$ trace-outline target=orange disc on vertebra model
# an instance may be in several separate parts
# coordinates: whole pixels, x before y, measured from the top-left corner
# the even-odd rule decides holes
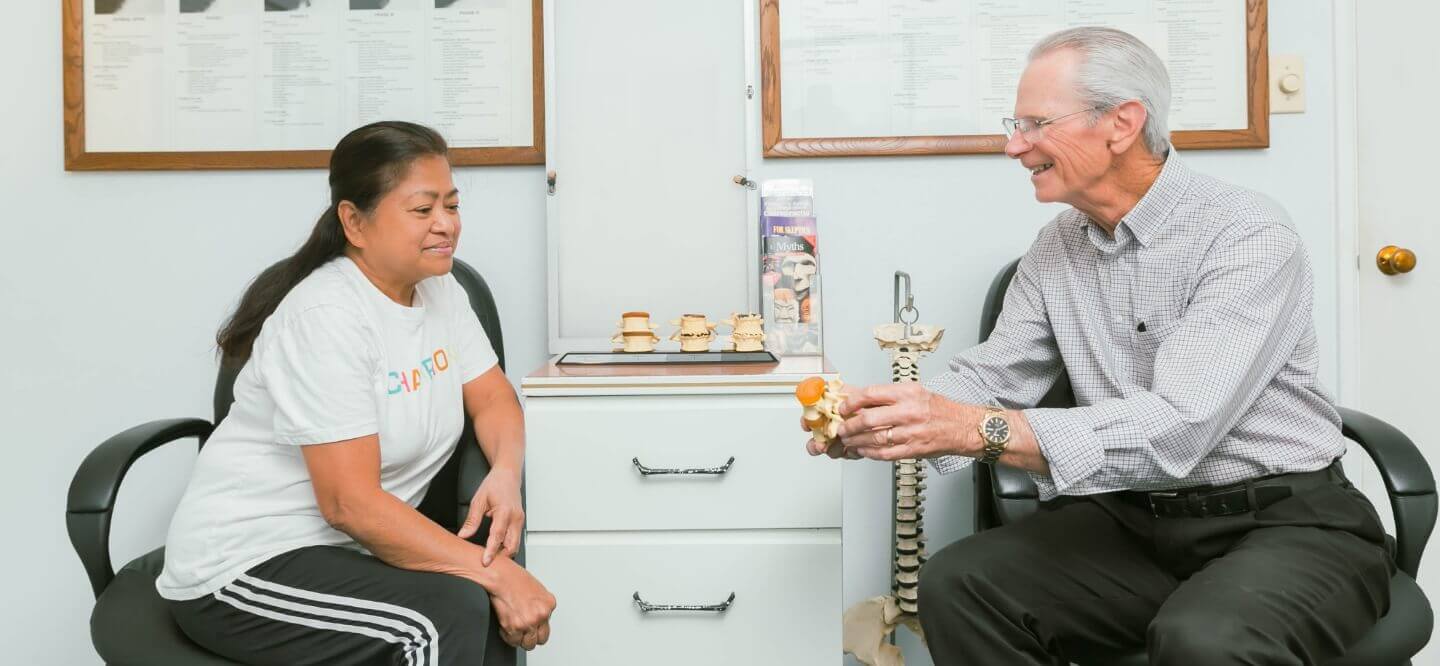
[[[809,406],[813,405],[820,400],[823,395],[826,388],[826,383],[824,379],[820,377],[810,377],[798,384],[796,389],[795,394],[800,403],[805,406]]]

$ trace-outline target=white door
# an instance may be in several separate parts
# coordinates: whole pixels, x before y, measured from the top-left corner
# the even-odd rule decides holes
[[[1336,32],[1343,45],[1350,37],[1340,31],[1353,30],[1356,173],[1358,221],[1355,237],[1357,260],[1355,279],[1341,281],[1355,286],[1354,307],[1343,315],[1356,317],[1343,357],[1351,373],[1344,402],[1394,424],[1418,444],[1432,468],[1440,472],[1440,422],[1435,419],[1437,391],[1432,384],[1440,373],[1440,347],[1436,343],[1435,325],[1440,324],[1440,233],[1434,220],[1435,156],[1440,153],[1440,88],[1435,85],[1440,62],[1440,45],[1435,38],[1435,26],[1440,25],[1440,3],[1404,3],[1403,12],[1393,3],[1353,0],[1339,3]],[[1440,546],[1432,540],[1420,572],[1420,584],[1434,604],[1440,601]],[[1410,251],[1416,260],[1413,271],[1386,275],[1376,263],[1380,249],[1392,245]],[[1380,504],[1386,501],[1382,484],[1366,475],[1367,493]],[[1440,664],[1440,652],[1433,641],[1414,663]],[[1342,79],[1341,103],[1348,97]]]

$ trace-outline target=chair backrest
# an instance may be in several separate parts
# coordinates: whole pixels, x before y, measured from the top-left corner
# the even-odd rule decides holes
[[[1017,272],[1020,260],[1016,259],[1003,267],[993,280],[987,291],[982,310],[978,340],[983,341],[988,340],[996,325],[1003,306],[1006,293]],[[1065,408],[1075,406],[1075,401],[1068,374],[1063,371],[1048,393],[1036,405],[1043,407],[1054,407]]]
[[[1012,516],[1032,510],[1038,492],[1032,480],[1025,473],[1010,467],[977,464],[972,466],[973,470],[975,501],[975,530],[979,531],[1000,525]],[[1018,269],[1020,259],[1016,259],[1003,267],[993,280],[986,294],[980,319],[979,340],[986,341],[993,332],[1002,309],[1006,293]],[[1042,407],[1066,408],[1076,405],[1067,372],[1062,372],[1048,393],[1037,404]]]
[[[470,498],[489,469],[488,463],[481,452],[469,418],[467,417],[464,431],[457,443],[457,454],[452,456],[437,474],[420,506],[420,511],[442,526],[454,532],[463,520]],[[492,293],[483,277],[464,261],[454,259],[452,273],[468,294],[470,303],[491,343],[502,371],[505,367],[503,339],[499,316]],[[233,387],[242,365],[222,363],[218,372],[213,399],[214,423],[219,424],[228,413],[234,400]],[[262,275],[279,269],[278,263],[266,269]]]

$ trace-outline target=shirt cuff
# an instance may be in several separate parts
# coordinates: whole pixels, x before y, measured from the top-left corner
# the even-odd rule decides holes
[[[1061,495],[1057,491],[1053,479],[1050,475],[1031,472],[1028,473],[1038,492],[1038,499],[1043,502],[1051,500]]]
[[[373,434],[378,434],[379,430],[377,422],[369,422],[361,424],[328,428],[315,428],[285,432],[276,432],[274,440],[277,444],[300,446],[330,443],[358,438]]]
[[[1104,463],[1104,452],[1091,424],[1078,413],[1081,409],[1034,408],[1023,412],[1037,441],[1038,446],[1050,469],[1048,477],[1032,474],[1044,500],[1061,495],[1099,471]]]
[[[941,475],[945,475],[968,468],[976,459],[967,456],[945,455],[928,459],[932,467]]]
[[[473,366],[467,367],[465,372],[462,372],[461,381],[462,386],[478,378],[486,373],[491,369],[498,365],[498,359],[490,361],[488,364],[481,366]]]

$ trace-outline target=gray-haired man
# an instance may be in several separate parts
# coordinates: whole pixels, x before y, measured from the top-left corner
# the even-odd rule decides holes
[[[1021,262],[991,338],[953,358],[949,370],[921,385],[882,385],[859,390],[843,406],[842,442],[827,453],[883,459],[926,457],[945,473],[978,459],[1028,470],[1041,491],[1043,509],[1029,518],[966,538],[939,551],[921,573],[920,616],[936,664],[1051,664],[1147,646],[1152,664],[1312,664],[1342,653],[1387,611],[1392,564],[1375,511],[1333,463],[1345,450],[1337,412],[1316,377],[1319,358],[1311,313],[1313,282],[1300,240],[1277,206],[1249,192],[1190,171],[1171,153],[1166,124],[1170,93],[1165,67],[1153,52],[1127,33],[1102,28],[1080,28],[1051,35],[1036,46],[1020,82],[1005,152],[1029,170],[1038,200],[1072,205],[1044,228]],[[1068,371],[1078,408],[1033,409],[1063,370]]]

